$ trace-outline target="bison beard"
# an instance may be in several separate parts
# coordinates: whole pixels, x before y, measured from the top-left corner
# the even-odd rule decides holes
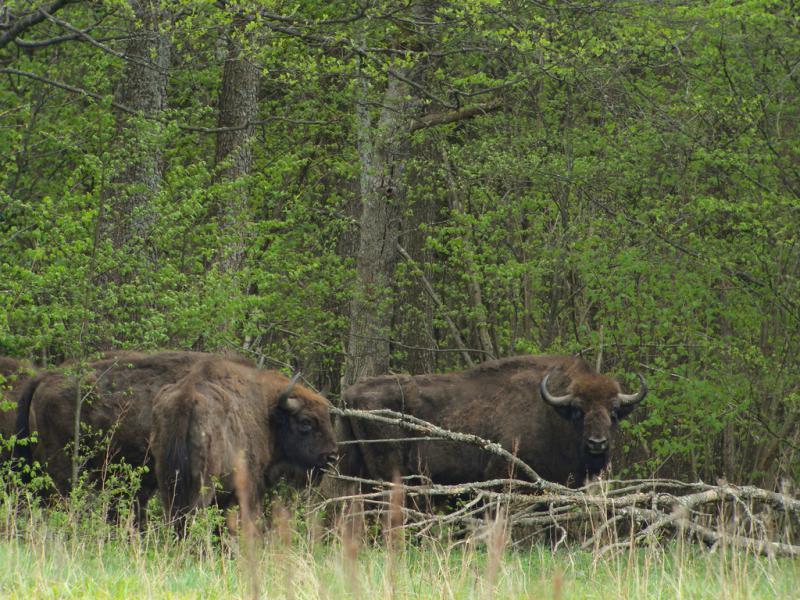
[[[329,406],[325,399],[275,371],[262,371],[220,359],[201,362],[180,381],[161,390],[154,403],[152,443],[159,489],[164,504],[178,531],[183,532],[185,514],[192,510],[215,503],[223,507],[236,500],[245,505],[249,514],[256,514],[266,488],[268,472],[276,463],[288,463],[307,469],[323,467],[337,451],[330,421]]]
[[[609,456],[608,452],[604,453],[592,454],[584,452],[582,454],[582,464],[579,468],[579,473],[582,473],[587,480],[599,475],[606,467],[608,463]]]
[[[645,396],[647,389],[643,379],[640,391],[631,395],[622,394],[617,381],[593,371],[582,359],[568,356],[521,356],[487,362],[463,372],[443,374],[384,376],[364,379],[348,389],[343,396],[344,407],[366,410],[386,409],[409,414],[450,430],[471,434],[500,443],[507,450],[514,453],[545,479],[562,484],[578,485],[601,472],[607,465],[612,439],[618,420],[627,415]],[[399,427],[349,417],[336,422],[340,440],[357,440],[361,443],[345,445],[340,470],[345,474],[390,480],[396,470],[402,475],[425,474],[437,483],[462,483],[506,477],[510,474],[508,463],[477,448],[450,441],[431,441],[369,444],[368,440],[401,438],[414,436]]]

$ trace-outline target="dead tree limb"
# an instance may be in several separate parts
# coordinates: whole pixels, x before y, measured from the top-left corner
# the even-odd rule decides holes
[[[377,480],[328,472],[329,477],[362,485],[363,493],[324,499],[317,508],[357,502],[364,517],[384,514],[399,486],[407,502],[402,509],[403,527],[419,535],[432,533],[444,527],[458,533],[468,533],[484,527],[486,515],[501,509],[508,526],[525,532],[525,539],[531,539],[530,527],[540,532],[555,528],[559,533],[561,543],[574,537],[585,548],[592,548],[601,554],[623,550],[642,544],[656,544],[679,536],[713,547],[726,547],[762,555],[800,557],[800,499],[792,495],[745,485],[739,486],[722,482],[717,485],[668,479],[600,480],[577,490],[542,480],[530,467],[496,443],[471,435],[447,430],[412,416],[389,410],[365,411],[335,408],[334,413],[348,418],[365,419],[397,426],[426,436],[373,441],[399,443],[411,440],[448,440],[478,446],[509,461],[527,480],[509,478],[452,485],[439,484],[422,475],[408,475],[395,482]],[[444,514],[431,508],[448,499],[459,501],[443,504],[456,507]],[[357,440],[366,444],[374,440]]]
[[[411,415],[400,413],[386,409],[374,411],[369,411],[350,409],[332,408],[331,412],[339,416],[369,420],[396,425],[400,427],[442,439],[465,443],[479,447],[493,454],[503,457],[538,485],[540,489],[569,490],[564,486],[549,482],[540,477],[531,467],[497,443],[479,437],[475,435],[455,432],[445,429]]]
[[[423,129],[465,120],[497,111],[504,107],[504,103],[502,99],[495,99],[491,101],[473,106],[455,109],[447,112],[427,114],[412,122],[410,129],[413,132]]]

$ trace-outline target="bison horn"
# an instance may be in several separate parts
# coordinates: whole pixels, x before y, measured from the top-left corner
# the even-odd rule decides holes
[[[648,392],[648,388],[644,377],[639,373],[637,373],[641,383],[640,389],[635,394],[625,394],[619,393],[616,398],[616,400],[620,406],[632,406],[643,400]]]
[[[540,393],[542,398],[549,404],[553,406],[561,406],[565,407],[571,405],[574,398],[572,394],[569,394],[561,396],[552,396],[547,389],[547,383],[551,372],[548,372],[540,383]]]
[[[296,412],[302,408],[302,403],[298,398],[289,396],[291,393],[296,383],[301,376],[301,372],[298,371],[292,378],[283,392],[280,394],[278,403],[281,407],[290,412]]]

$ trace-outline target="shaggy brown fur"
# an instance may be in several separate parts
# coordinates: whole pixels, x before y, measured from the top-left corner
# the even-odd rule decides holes
[[[16,424],[17,403],[24,386],[35,374],[35,369],[26,361],[8,357],[0,356],[0,396],[0,434],[3,440],[8,440],[17,433]],[[3,446],[0,450],[0,461],[6,461],[10,456]]]
[[[360,409],[388,409],[409,414],[454,431],[473,434],[497,442],[523,460],[545,479],[564,484],[581,484],[587,475],[596,475],[608,464],[608,451],[586,451],[591,440],[604,439],[610,441],[619,419],[627,415],[633,407],[617,407],[612,400],[621,391],[618,383],[608,376],[597,374],[581,359],[568,356],[521,356],[487,362],[462,373],[384,376],[364,379],[346,390],[342,400],[346,407]],[[422,442],[342,445],[340,470],[346,474],[363,475],[378,479],[391,480],[395,471],[403,475],[424,474],[441,483],[461,483],[509,476],[508,462],[476,447],[449,441],[426,441]],[[361,440],[412,437],[421,435],[393,426],[353,418],[337,419],[336,430],[340,441],[351,439]],[[576,398],[575,406],[554,408],[542,399],[539,389],[541,381],[552,368],[547,387],[551,395],[573,394]]]
[[[183,515],[195,508],[209,506],[213,501],[223,506],[235,499],[246,503],[253,515],[262,501],[269,468],[277,463],[289,463],[308,469],[324,466],[336,452],[327,399],[298,384],[291,385],[285,376],[275,371],[263,371],[222,359],[199,362],[182,380],[162,388],[154,402],[152,443],[159,489],[164,505],[180,530]],[[239,487],[235,473],[239,467],[245,469],[246,478],[238,474]],[[247,482],[247,491],[240,490],[242,480]]]
[[[88,444],[101,444],[85,466],[98,475],[106,462],[123,460],[136,466],[148,463],[152,400],[163,385],[175,382],[187,373],[196,362],[212,355],[195,352],[163,352],[148,355],[131,351],[106,354],[102,359],[91,363],[84,370],[75,364],[63,366],[56,370],[40,374],[28,383],[19,400],[17,428],[24,435],[38,430],[38,443],[22,451],[44,465],[61,493],[69,491],[72,467],[72,452],[64,448],[72,443],[76,400],[79,394],[84,398],[81,410],[81,422],[93,435],[83,435]],[[143,479],[140,499],[145,500],[157,488],[152,467]]]

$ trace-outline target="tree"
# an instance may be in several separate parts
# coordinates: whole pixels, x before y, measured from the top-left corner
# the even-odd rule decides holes
[[[170,40],[162,29],[163,12],[159,0],[131,0],[134,19],[131,23],[131,34],[124,54],[125,66],[115,94],[116,103],[129,109],[117,112],[117,143],[123,152],[118,155],[118,165],[106,193],[108,211],[100,215],[100,227],[110,238],[115,249],[121,249],[132,243],[138,245],[147,238],[155,217],[150,203],[160,187],[162,176],[161,154],[158,137],[161,130],[159,119],[167,104],[167,79],[170,62]]]
[[[301,365],[305,376],[332,393],[360,376],[397,371],[455,370],[488,357],[527,353],[579,353],[633,387],[637,370],[646,374],[651,391],[643,408],[625,425],[616,464],[631,473],[757,481],[772,485],[799,472],[800,418],[796,372],[800,369],[800,268],[797,220],[800,174],[796,20],[790,6],[760,0],[664,6],[651,3],[392,2],[353,4],[306,2],[288,9],[264,2],[51,2],[9,2],[0,25],[0,143],[7,159],[0,164],[0,351],[46,363],[107,348],[235,347],[274,367]]]
[[[259,67],[254,63],[245,46],[247,17],[238,13],[233,20],[232,30],[227,41],[227,56],[224,64],[219,101],[215,159],[220,180],[234,182],[249,175],[252,163],[252,152],[251,145],[258,112]],[[221,264],[224,271],[236,271],[241,265],[245,248],[244,226],[251,218],[246,190],[236,185],[227,195],[220,210],[220,226],[230,243],[223,253]]]

